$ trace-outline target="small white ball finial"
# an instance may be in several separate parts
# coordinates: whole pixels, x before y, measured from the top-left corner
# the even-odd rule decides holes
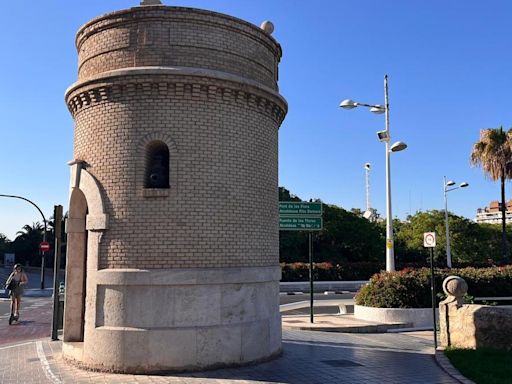
[[[273,23],[267,20],[261,23],[260,28],[266,32],[266,33],[271,34],[272,34],[274,30],[274,26]]]

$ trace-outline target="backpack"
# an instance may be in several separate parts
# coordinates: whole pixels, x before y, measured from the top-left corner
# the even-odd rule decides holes
[[[18,282],[13,279],[11,279],[11,281],[9,283],[6,287],[6,289],[12,291],[17,287],[18,283]]]

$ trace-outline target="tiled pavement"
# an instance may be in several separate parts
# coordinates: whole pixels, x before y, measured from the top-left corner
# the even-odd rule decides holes
[[[23,383],[161,383],[205,384],[216,383],[284,383],[288,384],[369,383],[458,383],[438,367],[433,357],[432,343],[428,340],[397,334],[349,334],[286,330],[283,333],[283,346],[284,352],[281,357],[266,363],[234,369],[222,369],[204,372],[161,375],[130,375],[108,374],[85,371],[65,364],[60,357],[61,342],[52,342],[46,339],[13,346],[0,346],[0,383],[6,384]]]

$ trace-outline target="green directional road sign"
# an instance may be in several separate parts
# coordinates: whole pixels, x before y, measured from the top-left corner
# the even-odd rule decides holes
[[[323,226],[322,215],[322,203],[302,202],[293,202],[279,202],[280,224],[280,230],[314,231],[322,230]]]
[[[322,216],[322,203],[300,202],[279,202],[279,212],[280,216],[296,215],[301,216]]]
[[[322,230],[322,217],[303,218],[297,217],[298,218],[290,217],[280,217],[280,230],[300,230],[307,231]]]

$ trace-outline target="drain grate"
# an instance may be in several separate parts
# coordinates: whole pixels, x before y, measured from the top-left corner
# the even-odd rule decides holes
[[[322,363],[329,365],[333,367],[349,367],[362,366],[364,365],[348,360],[323,360]]]

